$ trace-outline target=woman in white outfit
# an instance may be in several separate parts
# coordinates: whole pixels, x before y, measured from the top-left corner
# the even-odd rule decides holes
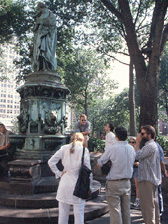
[[[68,224],[69,215],[70,209],[70,205],[73,205],[75,224],[84,224],[84,214],[85,200],[79,198],[73,195],[73,193],[77,180],[79,173],[79,172],[81,165],[81,160],[83,151],[83,147],[84,137],[82,133],[75,133],[72,137],[73,142],[69,144],[63,146],[49,159],[48,164],[54,174],[55,174],[56,178],[61,178],[59,184],[57,192],[56,198],[59,202],[59,213],[58,224]],[[91,169],[90,160],[90,156],[89,152],[87,148],[85,148],[84,161],[84,165],[85,165],[90,169]],[[59,171],[56,165],[61,158],[62,162],[62,163],[64,167],[64,171]]]

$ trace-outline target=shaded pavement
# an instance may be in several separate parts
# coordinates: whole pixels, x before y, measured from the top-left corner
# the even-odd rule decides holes
[[[131,223],[134,224],[143,224],[144,222],[142,216],[141,211],[137,209],[131,209]],[[101,217],[91,221],[86,222],[86,224],[109,224],[110,222],[110,218],[109,211],[108,213]],[[165,211],[163,214],[162,220],[161,223],[164,224],[168,224],[168,211]]]

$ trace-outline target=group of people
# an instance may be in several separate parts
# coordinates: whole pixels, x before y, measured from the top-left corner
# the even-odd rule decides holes
[[[134,177],[136,189],[136,199],[134,204],[136,207],[140,207],[145,224],[160,224],[160,216],[163,210],[163,201],[161,191],[161,183],[163,177],[168,177],[167,171],[165,167],[163,150],[160,145],[156,142],[156,133],[154,127],[147,125],[142,126],[140,132],[137,137],[131,137],[128,142],[127,130],[123,127],[117,127],[113,133],[114,128],[113,124],[109,122],[103,127],[106,133],[105,140],[105,149],[103,154],[98,160],[97,166],[99,170],[109,159],[112,163],[111,169],[106,177],[106,198],[109,206],[110,214],[110,223],[127,224],[131,223],[130,214],[131,180],[132,176]],[[75,125],[75,132],[72,136],[70,144],[63,145],[49,160],[48,163],[56,178],[60,178],[56,199],[59,201],[59,224],[68,224],[70,205],[73,205],[75,224],[84,224],[84,216],[85,200],[72,195],[77,181],[82,159],[83,149],[85,146],[84,161],[84,165],[91,169],[89,150],[87,148],[90,131],[90,123],[87,119],[86,115],[82,114],[79,120]],[[4,160],[2,159],[10,146],[7,129],[5,128],[4,124],[0,123],[0,168],[4,167]],[[60,159],[64,168],[61,172],[56,164],[60,162]],[[92,192],[92,173],[90,176],[90,189]]]
[[[168,176],[163,161],[163,153],[161,157],[159,146],[155,141],[155,128],[149,125],[144,125],[136,138],[131,138],[128,142],[127,130],[123,127],[116,127],[113,134],[114,127],[111,123],[107,123],[104,128],[106,133],[105,142],[105,150],[101,157],[98,160],[97,166],[99,170],[107,161],[111,160],[112,164],[111,168],[106,177],[106,198],[109,206],[110,214],[110,223],[127,224],[131,224],[130,211],[131,183],[130,180],[134,175],[136,190],[136,205],[140,203],[140,207],[145,224],[159,224],[160,220],[158,196],[158,189],[160,189],[162,179],[160,175]],[[80,224],[84,223],[84,214],[85,200],[75,197],[73,193],[78,176],[81,164],[81,160],[83,148],[87,146],[88,136],[90,133],[90,123],[87,119],[86,115],[81,115],[80,119],[75,126],[75,132],[72,136],[72,143],[62,146],[48,161],[49,166],[56,176],[61,178],[58,189],[56,198],[59,203],[59,224],[64,224],[68,223],[70,205],[73,205],[75,224]],[[84,163],[90,170],[91,169],[89,152],[87,148],[86,149],[84,159]],[[64,171],[59,171],[56,165],[60,158],[64,167]],[[90,188],[92,191],[92,176]]]

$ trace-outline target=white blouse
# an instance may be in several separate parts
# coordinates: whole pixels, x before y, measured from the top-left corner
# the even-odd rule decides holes
[[[59,201],[69,204],[76,204],[83,203],[85,200],[79,198],[73,195],[73,193],[77,180],[79,172],[81,166],[81,162],[83,150],[83,146],[81,142],[76,142],[73,153],[70,153],[70,148],[72,147],[72,143],[63,146],[49,159],[48,164],[54,174],[55,174],[56,178],[57,178],[61,177],[58,188],[56,198]],[[90,169],[91,169],[90,160],[90,156],[89,152],[87,148],[85,148],[84,161],[84,165],[85,165]],[[61,158],[62,162],[62,165],[63,163],[65,173],[61,176],[63,171],[59,171],[56,165]]]

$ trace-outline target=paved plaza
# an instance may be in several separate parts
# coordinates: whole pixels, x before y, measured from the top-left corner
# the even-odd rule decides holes
[[[141,211],[136,209],[131,209],[131,224],[144,224],[144,222],[142,216]],[[109,224],[110,222],[110,218],[109,211],[108,213],[101,217],[91,221],[86,222],[86,224]],[[168,210],[163,213],[163,217],[161,223],[162,224],[168,224]]]

